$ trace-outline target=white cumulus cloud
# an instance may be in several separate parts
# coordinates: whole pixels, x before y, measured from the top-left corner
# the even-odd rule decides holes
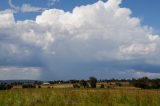
[[[132,12],[129,8],[120,7],[121,0],[109,0],[106,2],[98,1],[96,3],[84,6],[76,7],[70,12],[66,12],[62,10],[56,9],[51,9],[43,11],[41,15],[37,16],[35,20],[15,21],[12,13],[0,11],[0,35],[1,39],[1,44],[6,45],[12,45],[10,50],[5,50],[5,52],[12,52],[13,56],[18,57],[24,53],[26,53],[25,58],[9,59],[9,61],[20,61],[25,65],[32,64],[34,63],[28,60],[32,60],[42,67],[46,70],[42,73],[46,77],[48,74],[48,78],[53,78],[52,75],[56,78],[70,78],[75,77],[80,73],[86,74],[86,76],[93,74],[93,69],[96,74],[100,76],[101,71],[104,77],[105,74],[109,76],[112,75],[112,71],[110,70],[111,66],[113,70],[117,70],[116,72],[128,70],[134,70],[136,64],[143,65],[156,65],[156,68],[160,62],[160,58],[158,58],[160,42],[159,35],[155,35],[151,27],[147,26],[142,26],[138,17],[131,16]],[[7,57],[0,58],[0,62],[8,58],[4,53],[4,45],[3,48],[0,48],[0,53]],[[20,54],[17,56],[15,50],[19,50]],[[23,6],[28,8],[30,6],[28,5]],[[23,62],[23,60],[27,60],[27,62]],[[5,62],[9,64],[13,62]],[[143,71],[149,72],[144,69]],[[128,63],[125,65],[122,63]],[[82,72],[79,70],[85,70]],[[138,66],[135,68],[139,68]]]
[[[20,8],[19,6],[15,6],[12,2],[12,0],[8,0],[10,1],[8,2],[10,7],[11,7],[12,10],[13,8],[14,12],[25,12],[23,13],[30,12],[41,12],[47,9],[45,8],[33,6],[30,4],[23,4]]]
[[[50,6],[53,6],[61,0],[48,0],[48,4],[46,5]]]

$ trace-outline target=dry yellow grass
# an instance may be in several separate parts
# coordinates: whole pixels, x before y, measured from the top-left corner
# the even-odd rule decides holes
[[[119,89],[115,88],[116,89],[83,89],[63,88],[55,88],[51,89],[47,88],[46,89],[42,88],[38,89],[15,89],[4,91],[0,91],[0,106],[160,106],[160,90],[150,90],[130,89],[124,88]]]

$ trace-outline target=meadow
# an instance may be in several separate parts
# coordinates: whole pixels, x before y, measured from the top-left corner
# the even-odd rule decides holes
[[[160,106],[160,90],[147,90],[127,88],[113,88],[115,89],[97,88],[93,89],[89,88],[86,89],[82,88],[77,89],[71,88],[39,88],[34,89],[18,89],[4,90],[0,91],[0,106]]]

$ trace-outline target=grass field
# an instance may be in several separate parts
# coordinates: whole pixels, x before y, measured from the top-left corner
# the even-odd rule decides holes
[[[160,106],[160,90],[148,90],[128,89],[83,89],[63,88],[55,88],[51,89],[47,88],[43,88],[39,89],[15,89],[3,91],[0,91],[0,106]]]

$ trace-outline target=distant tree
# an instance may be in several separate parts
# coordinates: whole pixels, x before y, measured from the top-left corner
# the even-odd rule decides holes
[[[5,90],[12,89],[14,87],[10,84],[0,84],[0,90]]]
[[[88,81],[82,80],[80,81],[80,85],[84,87],[84,88],[88,88],[89,86],[87,82]]]
[[[38,84],[38,81],[34,81],[34,84]]]
[[[47,81],[51,84],[55,84],[55,82],[53,81]]]
[[[91,77],[90,76],[89,81],[91,88],[96,88],[97,78],[93,77]]]
[[[74,84],[74,83],[78,83],[79,81],[80,80],[76,80],[72,79],[74,80],[70,80],[67,82]]]
[[[136,87],[144,89],[160,89],[160,80],[158,79],[150,79],[147,77],[142,77],[144,78],[140,78],[136,80],[132,80],[132,82],[131,83]]]
[[[36,88],[36,85],[34,84],[26,84],[22,85],[22,88]]]

